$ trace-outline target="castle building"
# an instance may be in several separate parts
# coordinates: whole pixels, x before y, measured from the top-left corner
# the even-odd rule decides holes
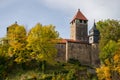
[[[94,20],[94,24],[92,28],[90,29],[89,34],[89,42],[90,44],[94,43],[98,43],[99,41],[99,36],[100,34],[97,28],[96,27],[95,21]]]
[[[74,40],[78,40],[87,42],[88,40],[88,21],[86,17],[80,12],[80,9],[78,9],[78,11],[76,15],[74,17],[70,23],[71,25],[70,29],[71,27],[71,31],[70,38]]]
[[[89,34],[90,34],[88,37],[88,21],[86,17],[84,16],[80,10],[79,8],[77,12],[70,23],[71,27],[70,28],[70,39],[63,39],[58,43],[56,47],[57,47],[58,52],[56,60],[59,61],[65,62],[66,60],[66,62],[70,59],[75,59],[79,60],[81,64],[88,65],[97,65],[99,64],[99,60],[98,56],[99,52],[98,46],[99,38],[99,32],[96,27],[95,23],[95,21],[93,27],[90,29]]]
[[[99,57],[98,59],[99,51],[98,47],[99,39],[99,34],[100,34],[96,27],[95,20],[93,26],[90,30],[88,36],[88,20],[83,14],[80,10],[79,8],[77,12],[71,21],[70,22],[70,39],[63,39],[58,43],[57,43],[56,47],[58,52],[57,53],[56,60],[62,62],[66,62],[70,59],[75,59],[79,60],[81,64],[86,65],[92,65],[94,66],[99,65]],[[7,28],[7,35],[9,32],[9,28]],[[16,22],[13,27],[14,28],[17,24],[17,22]],[[0,42],[2,45],[3,41],[2,43],[0,39]]]

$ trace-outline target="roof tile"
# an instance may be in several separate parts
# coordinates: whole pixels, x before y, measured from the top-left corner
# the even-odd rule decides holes
[[[75,15],[70,23],[71,23],[76,19],[87,20],[87,19],[82,13],[79,8],[78,11],[76,15]]]

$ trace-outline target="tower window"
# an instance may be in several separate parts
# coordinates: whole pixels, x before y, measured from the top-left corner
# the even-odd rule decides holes
[[[82,20],[78,20],[80,21],[81,24],[82,22]]]
[[[92,38],[89,39],[92,40]]]
[[[85,25],[86,23],[88,22],[84,20]]]

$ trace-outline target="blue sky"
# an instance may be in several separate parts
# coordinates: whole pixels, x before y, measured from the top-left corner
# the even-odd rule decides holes
[[[70,36],[70,24],[69,24],[73,17],[76,13],[78,9],[78,7],[85,16],[86,16],[89,21],[88,23],[88,27],[91,28],[93,24],[94,19],[97,21],[106,19],[110,18],[111,19],[115,19],[120,20],[120,4],[119,6],[120,1],[118,0],[0,0],[0,38],[5,37],[6,33],[6,28],[12,24],[14,24],[16,20],[19,23],[17,24],[23,25],[25,26],[27,30],[28,30],[35,26],[35,24],[40,23],[44,25],[54,24],[52,25],[56,26],[56,30],[59,32],[61,37],[65,38],[69,38]]]

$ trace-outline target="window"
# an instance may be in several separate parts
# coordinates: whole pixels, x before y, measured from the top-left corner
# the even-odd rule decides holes
[[[85,19],[84,21],[85,25],[87,22]]]
[[[89,39],[92,40],[92,38]]]
[[[79,20],[77,18],[76,23],[79,23]]]
[[[80,21],[81,24],[82,22],[82,20],[78,20]]]

